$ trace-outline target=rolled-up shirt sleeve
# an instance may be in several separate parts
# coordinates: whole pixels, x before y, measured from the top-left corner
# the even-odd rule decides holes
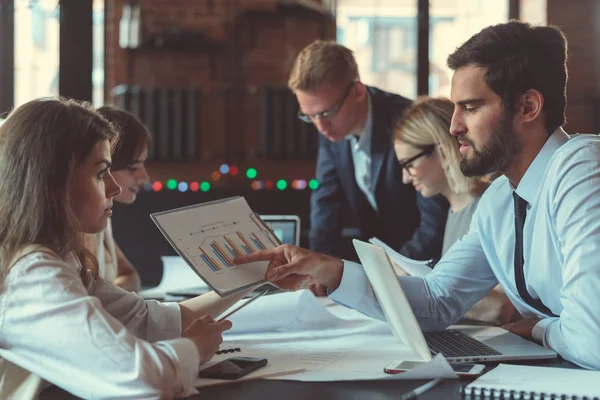
[[[161,302],[153,300],[144,300],[138,293],[130,292],[104,280],[98,280],[92,294],[99,299],[106,311],[121,322],[131,332],[138,337],[151,342],[181,337],[181,312],[178,302]]]

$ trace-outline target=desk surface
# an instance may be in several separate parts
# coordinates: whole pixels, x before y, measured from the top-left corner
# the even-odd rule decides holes
[[[391,399],[397,399],[400,394],[407,392],[428,381],[420,380],[408,381],[404,380],[374,381],[313,382],[288,381],[280,380],[254,380],[202,388],[199,395],[189,397],[188,400],[195,400],[219,398],[226,399],[234,399],[241,398],[249,400],[281,397],[287,400],[318,398],[353,400],[373,398],[378,400]],[[470,382],[469,380],[447,380],[418,398],[422,400],[442,399],[449,400],[462,399],[459,389]],[[555,360],[529,361],[514,362],[514,364],[543,366],[567,368],[579,368],[573,364],[561,359]],[[69,400],[78,398],[56,387],[52,387],[44,391],[40,396],[40,400]],[[492,368],[498,364],[487,364]]]
[[[211,399],[215,398],[232,399],[238,398],[263,400],[282,396],[285,400],[306,399],[365,399],[374,398],[379,400],[388,399],[397,399],[399,395],[407,392],[428,381],[426,380],[386,380],[319,382],[308,382],[284,380],[258,379],[214,386],[199,389],[200,394],[187,398],[191,400]],[[435,399],[462,399],[460,392],[460,387],[469,383],[469,379],[447,380],[419,397],[420,400]],[[511,364],[572,368],[579,368],[575,365],[562,359],[525,361],[510,362]],[[56,387],[52,387],[45,390],[39,397],[43,400],[74,399],[78,398]],[[318,298],[320,303],[335,314],[334,309],[347,310],[326,298]],[[476,324],[488,325],[477,321],[463,320],[459,324]],[[486,363],[486,370],[494,368],[498,363]]]

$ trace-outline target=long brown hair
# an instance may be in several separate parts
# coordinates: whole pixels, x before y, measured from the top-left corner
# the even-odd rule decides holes
[[[70,198],[72,180],[75,170],[80,166],[97,143],[108,140],[114,143],[117,134],[112,125],[101,116],[87,103],[55,98],[44,98],[31,101],[19,107],[11,113],[0,128],[0,239],[0,281],[7,274],[11,261],[17,252],[26,245],[33,244],[44,246],[64,258],[73,250],[84,266],[81,277],[86,277],[83,271],[90,271],[97,277],[97,261],[86,248],[80,224],[74,213]]]
[[[112,165],[111,169],[114,171],[126,169],[132,165],[137,159],[145,148],[151,145],[152,139],[148,129],[136,115],[128,111],[111,106],[104,106],[97,109],[97,112],[112,124],[115,128],[119,130],[119,141],[113,150],[112,155]]]

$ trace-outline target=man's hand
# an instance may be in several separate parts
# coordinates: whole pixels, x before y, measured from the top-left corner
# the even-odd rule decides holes
[[[516,322],[503,325],[502,328],[503,328],[523,338],[528,340],[533,341],[532,332],[534,326],[542,319],[536,318],[526,318]]]
[[[284,290],[293,291],[305,288],[312,284],[320,284],[332,290],[336,290],[340,283],[343,271],[343,260],[331,256],[315,253],[299,247],[288,245],[283,245],[278,247],[238,257],[233,261],[237,264],[242,264],[259,261],[270,261],[265,277],[274,284]]]
[[[312,284],[307,288],[316,296],[327,296],[327,287],[323,286],[325,285],[317,284]]]

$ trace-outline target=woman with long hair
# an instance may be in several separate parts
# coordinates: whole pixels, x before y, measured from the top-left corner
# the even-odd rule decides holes
[[[89,106],[75,101],[49,98],[31,101],[13,111],[0,128],[0,323],[0,397],[21,399],[36,396],[46,380],[82,398],[168,398],[189,394],[200,365],[212,358],[222,341],[222,332],[231,326],[230,321],[214,322],[212,318],[237,299],[218,299],[214,293],[177,304],[146,301],[136,294],[126,291],[99,277],[97,259],[89,250],[86,240],[104,229],[111,214],[113,200],[122,192],[111,172],[111,144],[118,138],[114,126]]]
[[[145,167],[145,162],[148,157],[148,151],[152,141],[150,133],[145,125],[131,112],[110,106],[104,106],[97,109],[98,113],[111,123],[119,132],[119,142],[113,149],[111,171],[116,182],[122,189],[121,193],[115,196],[114,201],[123,204],[133,204],[142,186],[150,180]],[[138,292],[141,288],[141,282],[140,277],[136,269],[128,259],[113,238],[111,219],[109,219],[105,230],[97,234],[97,254],[99,262],[100,273],[102,277],[127,290]]]

